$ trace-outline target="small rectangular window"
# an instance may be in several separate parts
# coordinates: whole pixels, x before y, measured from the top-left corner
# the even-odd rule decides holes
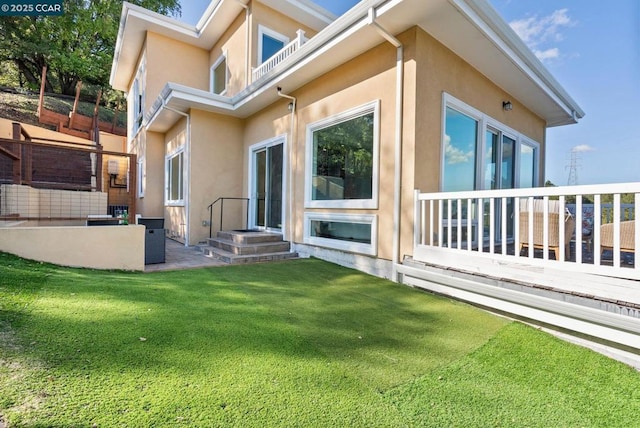
[[[183,170],[184,169],[183,162],[183,150],[167,158],[167,203],[182,203],[184,199]]]
[[[285,47],[289,42],[288,37],[260,25],[259,28],[258,65],[265,62]]]
[[[535,180],[536,162],[536,147],[525,143],[522,143],[520,147],[520,188],[533,188],[536,184]]]
[[[377,218],[375,215],[338,214],[329,213],[305,213],[305,242],[309,244],[321,246],[346,251],[374,255],[376,254]]]
[[[334,239],[349,242],[371,244],[371,224],[353,223],[341,221],[311,220],[310,236],[329,239]]]
[[[142,156],[138,158],[137,173],[138,171],[138,197],[140,198],[144,197],[144,193],[146,185],[146,165],[145,158]]]
[[[222,55],[211,68],[211,91],[216,94],[220,95],[226,92],[227,86],[227,64],[226,57]]]

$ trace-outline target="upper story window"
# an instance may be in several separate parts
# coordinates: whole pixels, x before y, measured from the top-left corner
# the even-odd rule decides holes
[[[215,94],[222,95],[226,92],[228,79],[226,53],[218,58],[211,68],[210,73],[210,87],[211,91]]]
[[[463,191],[533,187],[537,185],[539,164],[539,144],[533,141],[484,114],[449,95],[444,94],[444,104],[442,186],[442,191]]]
[[[258,31],[258,59],[259,64],[262,64],[282,49],[289,43],[289,38],[265,27],[260,24]]]
[[[146,73],[146,58],[143,56],[141,61],[130,91],[128,103],[131,108],[130,120],[131,126],[131,132],[130,136],[133,137],[138,131],[142,125],[144,116],[144,100]]]
[[[307,129],[306,206],[313,208],[377,208],[378,188],[378,156],[379,102],[377,101],[309,125]]]

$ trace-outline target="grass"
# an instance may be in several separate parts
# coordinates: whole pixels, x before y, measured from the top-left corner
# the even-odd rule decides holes
[[[37,263],[0,253],[0,416],[11,426],[47,427],[88,426],[324,426],[391,426],[634,426],[640,413],[640,374],[626,366],[523,325],[500,318],[464,304],[428,294],[317,260],[148,274],[72,269]]]

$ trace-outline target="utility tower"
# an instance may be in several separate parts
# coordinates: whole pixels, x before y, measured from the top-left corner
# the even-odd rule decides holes
[[[566,169],[569,169],[569,174],[567,184],[570,186],[578,184],[578,170],[581,166],[581,159],[580,152],[574,149],[570,150],[570,163],[566,167]]]

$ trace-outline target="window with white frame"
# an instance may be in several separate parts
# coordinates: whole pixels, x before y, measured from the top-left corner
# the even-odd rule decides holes
[[[137,163],[137,168],[138,178],[137,176],[138,197],[143,199],[146,185],[146,164],[144,156],[139,156]]]
[[[131,121],[131,137],[135,136],[142,125],[144,116],[144,102],[146,61],[145,56],[143,56],[141,61],[132,86],[130,95],[129,104],[132,108]]]
[[[337,214],[327,213],[305,213],[304,232],[304,239],[305,243],[369,255],[375,255],[377,246],[377,217],[372,215]]]
[[[262,64],[282,49],[289,43],[289,38],[266,27],[260,25],[258,31],[258,64]]]
[[[227,64],[226,54],[219,57],[216,61],[211,68],[210,73],[210,87],[211,91],[215,94],[222,95],[226,92],[228,79]]]
[[[377,208],[378,201],[379,101],[375,101],[307,126],[306,161],[306,179],[305,206],[312,208]]]
[[[444,93],[443,113],[442,164],[442,191],[459,191],[533,187],[537,184],[539,164],[539,144],[531,140],[503,124],[449,95]]]
[[[166,157],[166,201],[168,205],[177,204],[184,204],[184,150],[180,150]]]

